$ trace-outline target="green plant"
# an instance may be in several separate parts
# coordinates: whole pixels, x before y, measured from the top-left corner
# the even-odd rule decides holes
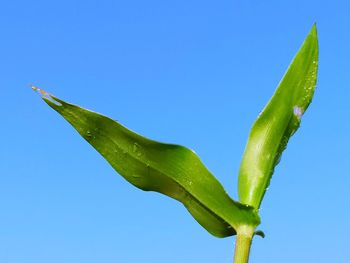
[[[110,164],[115,170],[134,186],[146,191],[156,191],[180,201],[197,221],[211,234],[218,237],[237,235],[234,263],[247,263],[253,234],[263,235],[262,231],[255,231],[260,222],[258,211],[274,170],[289,139],[299,127],[302,116],[312,99],[316,83],[318,63],[318,46],[316,26],[314,25],[281,81],[273,96],[255,122],[251,130],[241,164],[238,180],[239,203],[230,198],[220,183],[208,170],[194,152],[182,146],[161,143],[148,139],[129,130],[114,120],[96,113],[65,102],[46,92],[35,87],[46,103],[64,117]]]

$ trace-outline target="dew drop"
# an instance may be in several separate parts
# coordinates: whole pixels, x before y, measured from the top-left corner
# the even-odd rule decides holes
[[[143,177],[138,174],[132,174],[131,176],[133,180],[141,180],[142,178]]]
[[[137,143],[135,142],[133,146],[133,152],[139,157],[142,155],[141,146]]]
[[[94,134],[93,136],[93,134],[89,129],[88,131],[87,129],[86,134],[87,139],[91,140],[96,138]]]
[[[302,118],[303,112],[302,108],[298,106],[294,106],[293,109],[293,113],[298,119],[299,120]]]

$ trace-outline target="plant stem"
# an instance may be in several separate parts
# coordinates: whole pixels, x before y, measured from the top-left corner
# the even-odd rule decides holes
[[[234,263],[248,263],[249,256],[252,240],[254,233],[254,228],[253,228],[249,226],[242,226],[238,229],[237,230],[237,234],[235,248]]]

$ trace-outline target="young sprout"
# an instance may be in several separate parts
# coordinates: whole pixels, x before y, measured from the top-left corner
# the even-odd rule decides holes
[[[41,96],[44,101],[70,123],[85,140],[92,145],[125,180],[142,190],[159,192],[181,202],[198,223],[211,234],[217,237],[225,237],[237,235],[234,263],[247,263],[253,235],[265,236],[263,232],[256,229],[260,222],[258,211],[274,170],[289,139],[299,127],[303,115],[311,102],[316,84],[318,64],[318,44],[316,26],[314,25],[280,82],[274,94],[252,127],[241,164],[238,179],[239,201],[233,200],[226,192],[221,184],[204,165],[194,152],[182,146],[157,142],[146,138],[131,131],[117,122],[105,116],[68,103],[36,87],[32,86]]]

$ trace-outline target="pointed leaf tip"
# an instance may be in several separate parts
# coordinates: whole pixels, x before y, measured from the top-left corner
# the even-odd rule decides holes
[[[39,88],[33,85],[31,85],[31,88],[35,91],[37,91]]]
[[[317,30],[317,24],[315,21],[312,26],[311,30]]]
[[[317,37],[317,27],[316,22],[315,22],[312,27],[309,33],[309,35],[311,35],[315,37]]]
[[[50,102],[56,105],[57,106],[62,106],[62,104],[57,100],[56,100],[54,96],[53,96],[49,93],[44,90],[41,89],[33,85],[31,85],[31,88],[41,96],[41,98],[47,102]]]

